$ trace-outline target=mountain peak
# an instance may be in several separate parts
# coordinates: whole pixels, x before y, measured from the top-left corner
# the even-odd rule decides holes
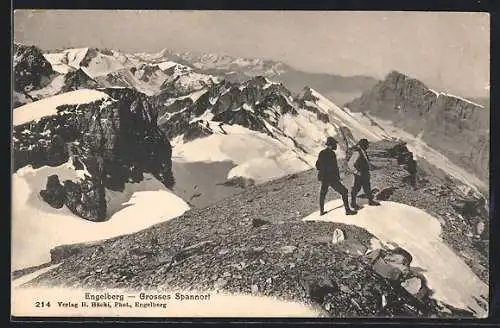
[[[392,85],[398,88],[420,89],[423,92],[431,91],[437,93],[427,87],[423,82],[404,73],[400,72],[396,70],[391,70],[386,76],[382,83]]]
[[[489,126],[489,113],[482,106],[461,97],[433,90],[417,79],[408,76],[400,72],[393,70],[379,83],[370,90],[346,105],[350,110],[355,111],[365,112],[378,118],[391,121],[394,125],[415,136],[421,135],[424,142],[431,144],[440,152],[466,169],[477,174],[481,180],[487,181],[488,167],[487,137]],[[456,154],[456,149],[464,150],[460,154]]]
[[[392,70],[386,75],[385,79],[396,78],[401,77],[406,78],[410,77],[408,75],[397,70]]]
[[[482,108],[485,107],[468,99],[459,96],[444,92],[440,92],[432,89],[428,87],[425,83],[404,73],[400,72],[396,70],[391,70],[386,76],[382,83],[387,84],[397,85],[399,87],[409,89],[414,88],[412,89],[418,88],[425,93],[432,92],[436,97],[440,97],[455,98],[458,100],[463,101],[478,107]]]
[[[14,75],[14,90],[21,92],[27,92],[32,90],[41,88],[49,83],[50,77],[54,72],[52,66],[45,58],[41,50],[37,46],[31,45],[23,45],[15,42],[14,47],[13,63]]]

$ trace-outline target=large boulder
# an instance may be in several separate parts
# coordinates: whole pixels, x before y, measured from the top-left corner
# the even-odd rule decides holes
[[[425,278],[418,276],[413,276],[401,282],[401,286],[410,294],[414,297],[422,301],[426,299],[431,293],[431,291],[427,285]]]
[[[347,239],[335,245],[337,246],[336,247],[346,253],[351,254],[359,255],[360,256],[365,254],[367,250],[367,247],[357,240],[353,239]]]
[[[78,183],[68,180],[64,181],[64,189],[66,193],[66,206],[75,214],[85,219],[92,221],[104,221],[106,218],[106,203],[104,186],[97,181],[89,179],[86,179]]]
[[[338,284],[329,277],[325,275],[321,276],[306,276],[300,279],[300,284],[306,296],[316,303],[322,304],[327,296],[327,295],[332,294],[338,293],[340,290]]]
[[[59,179],[57,175],[50,175],[47,180],[46,189],[40,190],[40,195],[44,201],[54,208],[58,209],[63,207],[66,199],[64,187],[60,183]]]
[[[410,265],[412,258],[408,252],[401,248],[398,247],[392,250],[388,249],[378,249],[368,253],[365,257],[374,272],[386,279],[393,281],[401,281],[409,275],[410,271]]]

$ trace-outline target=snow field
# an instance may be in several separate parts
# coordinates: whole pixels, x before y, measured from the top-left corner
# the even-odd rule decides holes
[[[370,232],[383,243],[395,243],[410,253],[413,258],[411,266],[423,269],[422,273],[426,277],[429,288],[433,290],[433,298],[441,302],[455,307],[472,311],[479,317],[485,317],[488,313],[478,303],[475,298],[487,303],[488,297],[488,286],[479,279],[466,264],[440,237],[441,226],[438,220],[421,209],[399,203],[387,201],[376,207],[366,206],[353,216],[346,216],[343,211],[342,200],[329,201],[325,206],[325,210],[334,209],[323,216],[319,216],[319,211],[311,214],[302,220],[307,221],[319,221],[336,222],[359,226]]]
[[[36,101],[16,108],[13,112],[13,125],[15,126],[23,124],[31,121],[38,120],[43,117],[57,114],[57,107],[61,105],[67,105],[84,104],[103,99],[111,98],[106,94],[97,90],[87,89],[80,89]]]
[[[13,174],[12,181],[13,194],[12,207],[12,269],[14,270],[42,264],[50,261],[50,249],[60,245],[101,240],[138,231],[180,215],[189,209],[188,205],[149,174],[144,174],[144,180],[136,184],[127,184],[123,193],[106,190],[106,197],[110,204],[108,209],[111,216],[106,222],[92,222],[78,217],[65,207],[58,209],[54,209],[44,201],[39,194],[40,189],[45,189],[47,177],[53,174],[58,174],[60,181],[68,180],[78,180],[79,176],[70,163],[55,167],[45,166],[35,170],[30,166],[23,167]]]

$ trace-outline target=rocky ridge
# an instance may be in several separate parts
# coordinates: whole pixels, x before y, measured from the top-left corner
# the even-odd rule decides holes
[[[382,246],[373,250],[372,236],[363,229],[344,224],[301,221],[303,217],[316,209],[317,183],[314,170],[286,177],[261,185],[248,187],[239,194],[202,209],[192,209],[181,216],[131,235],[117,237],[100,243],[62,246],[52,250],[52,261],[61,265],[30,282],[28,286],[104,287],[139,289],[170,290],[175,288],[242,293],[271,296],[315,304],[328,316],[338,317],[363,316],[424,316],[473,315],[467,311],[436,303],[423,276],[411,268],[412,256],[405,249]],[[403,182],[408,173],[405,169],[405,158],[410,158],[407,149],[399,143],[386,141],[372,145],[369,153],[375,164],[373,177],[378,199],[396,201],[424,209],[442,220],[443,237],[458,254],[469,263],[477,258],[485,260],[483,268],[478,262],[470,267],[487,282],[487,251],[474,242],[478,232],[462,234],[472,229],[472,220],[487,220],[487,213],[481,211],[481,200],[452,189],[454,184],[440,179],[432,180],[425,175],[425,166],[420,169],[417,190]],[[342,175],[347,174],[342,166]],[[338,197],[334,192],[330,197]]]
[[[195,100],[185,97],[172,101],[163,109],[165,113],[160,125],[168,134],[170,138],[183,134],[186,129],[197,128],[201,131],[207,131],[202,123],[207,120],[228,124],[237,124],[259,132],[270,133],[265,122],[277,123],[276,115],[290,113],[296,113],[291,101],[291,93],[280,84],[272,84],[262,77],[257,77],[242,84],[232,83],[228,81],[223,81],[210,88]],[[263,88],[268,83],[269,87]]]
[[[97,89],[100,85],[93,79],[81,68],[74,71],[69,72],[65,75],[64,80],[64,84],[60,91],[62,93],[80,89]]]
[[[218,122],[220,127],[225,124],[242,126],[251,130],[264,133],[274,138],[279,137],[289,138],[299,150],[304,150],[302,145],[287,134],[281,120],[285,116],[300,117],[303,110],[314,114],[318,122],[329,123],[329,113],[314,103],[314,99],[309,88],[304,88],[303,95],[295,96],[282,84],[273,82],[262,76],[257,76],[243,83],[234,83],[224,80],[202,91],[195,97],[180,97],[169,100],[162,108],[159,115],[159,126],[171,139],[182,135],[185,142],[214,133],[213,128],[208,122]]]
[[[296,98],[280,83],[275,83],[261,76],[254,78],[243,83],[234,83],[224,80],[216,83],[212,78],[210,84],[204,84],[202,79],[199,84],[176,84],[182,77],[193,77],[188,69],[178,72],[179,67],[175,66],[162,70],[157,66],[142,65],[140,71],[135,71],[134,78],[149,76],[172,69],[172,76],[165,80],[173,82],[161,92],[150,96],[126,87],[96,88],[107,93],[118,105],[135,114],[139,119],[121,118],[125,113],[111,108],[105,118],[99,118],[104,122],[91,129],[87,126],[93,122],[88,121],[96,112],[105,113],[114,102],[109,102],[72,106],[61,106],[58,110],[58,115],[45,117],[38,121],[17,126],[14,133],[15,163],[16,169],[30,164],[34,169],[44,165],[58,166],[70,160],[76,171],[88,172],[87,177],[95,177],[95,182],[86,177],[82,178],[85,183],[82,191],[71,182],[58,181],[56,177],[52,178],[43,192],[45,201],[59,209],[65,197],[63,190],[71,190],[71,199],[83,194],[91,194],[88,209],[79,201],[69,206],[73,212],[84,218],[92,220],[105,220],[105,189],[123,190],[123,181],[136,182],[141,180],[141,172],[165,172],[157,176],[171,188],[173,181],[171,170],[171,147],[167,140],[180,136],[186,142],[213,134],[215,127],[224,133],[224,125],[238,125],[254,131],[262,132],[276,139],[285,138],[287,143],[295,151],[307,153],[303,145],[284,131],[281,118],[288,115],[297,117],[300,111],[311,113],[322,123],[329,123],[328,113],[316,105],[310,89],[305,90],[304,96]],[[155,155],[165,157],[146,161],[166,163],[164,168],[137,169],[137,161],[144,161],[145,146],[134,153],[142,159],[129,159],[129,152],[122,150],[129,140],[122,131],[129,130],[139,140],[150,137],[155,140],[157,125],[166,139],[156,144],[168,144],[166,152],[152,151]],[[109,74],[92,79],[84,68],[70,71],[64,75],[66,86],[84,86],[95,87],[103,82],[102,78],[109,79]],[[106,134],[95,141],[91,138],[86,139],[85,143],[98,142],[110,143],[102,149],[97,146],[90,148],[80,140],[84,135]],[[105,164],[96,164],[92,159],[97,151]],[[121,162],[136,169],[131,173],[121,167]],[[146,142],[133,141],[130,145]],[[329,129],[336,129],[333,124]]]
[[[194,68],[177,63],[172,63],[165,66],[165,62],[141,61],[132,55],[113,50],[92,48],[71,49],[61,50],[44,54],[37,46],[29,46],[16,43],[14,47],[14,78],[15,82],[14,103],[14,108],[27,103],[73,90],[85,88],[100,88],[123,87],[134,89],[149,96],[160,94],[165,98],[183,95],[212,85],[217,81],[216,77],[196,72]]]

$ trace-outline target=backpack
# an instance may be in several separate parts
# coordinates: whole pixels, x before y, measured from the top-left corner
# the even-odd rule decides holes
[[[349,166],[348,164],[351,159],[358,149],[357,145],[353,145],[355,146],[347,146],[346,152],[344,160],[345,168],[346,168],[349,173],[350,171]],[[353,173],[352,171],[351,173]]]

